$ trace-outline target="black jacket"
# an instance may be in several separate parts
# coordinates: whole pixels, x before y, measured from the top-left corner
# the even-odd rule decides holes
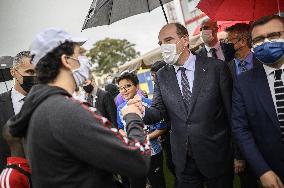
[[[232,79],[227,65],[223,61],[196,55],[196,60],[192,96],[188,114],[187,112],[177,80],[176,73],[173,66],[167,66],[158,71],[157,76],[157,82],[155,85],[153,102],[152,107],[146,109],[144,120],[146,124],[151,124],[167,117],[170,121],[171,125],[171,145],[173,161],[176,167],[177,177],[183,171],[186,163],[186,157],[188,144],[190,144],[193,155],[198,168],[202,174],[209,178],[216,177],[231,169],[232,165],[231,131],[229,122],[231,107]]]
[[[10,91],[0,94],[0,131],[1,129],[0,136],[0,173],[3,169],[4,165],[6,165],[6,158],[10,156],[10,150],[8,145],[6,141],[5,141],[3,137],[2,132],[3,127],[8,120],[10,118],[14,115],[14,111],[11,96],[11,91]]]
[[[143,124],[141,118],[135,114],[128,114],[125,118],[127,125],[128,138],[122,138],[115,129],[109,129],[110,125],[106,119],[101,117],[90,111],[87,106],[81,104],[77,101],[72,99],[70,95],[64,90],[60,88],[43,85],[36,85],[29,93],[19,114],[10,119],[7,123],[13,136],[25,136],[25,141],[26,157],[28,158],[32,171],[32,182],[34,187],[39,188],[52,188],[50,187],[62,188],[67,187],[95,188],[93,187],[106,188],[114,187],[113,177],[112,173],[119,173],[125,176],[132,177],[136,177],[145,176],[149,168],[149,164],[150,154],[143,129]]]
[[[234,59],[235,51],[233,51],[233,49],[229,47],[227,43],[220,42],[221,49],[224,56],[226,62],[228,62]],[[207,51],[204,45],[202,48],[196,51],[196,55],[197,54],[201,56],[208,57],[207,55]]]
[[[96,95],[97,97],[95,105],[96,108],[102,116],[107,118],[116,128],[117,126],[117,109],[113,98],[108,92],[103,90],[99,88],[98,89]]]

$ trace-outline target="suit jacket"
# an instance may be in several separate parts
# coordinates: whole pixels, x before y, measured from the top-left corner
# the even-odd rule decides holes
[[[107,118],[116,128],[117,126],[117,111],[116,106],[114,100],[108,92],[103,90],[99,88],[98,89],[96,95],[97,97],[95,105],[96,108],[102,116]]]
[[[231,48],[228,48],[226,43],[220,42],[220,44],[224,57],[226,62],[228,62],[234,59],[234,53],[228,50]],[[196,51],[196,55],[197,54],[201,56],[208,57],[207,51],[204,45],[202,48]]]
[[[235,80],[237,76],[236,71],[236,65],[234,60],[232,60],[228,62],[228,65],[233,78],[233,80]],[[244,160],[244,157],[241,152],[239,148],[235,142],[234,145],[234,155],[235,159],[242,160]],[[261,64],[254,56],[253,58],[253,68]]]
[[[281,133],[277,115],[265,71],[262,65],[257,65],[255,68],[238,76],[234,85],[232,104],[232,130],[243,154],[258,177],[260,176],[265,172],[271,169],[281,178],[282,182],[284,182],[284,145],[281,141]]]
[[[8,119],[14,115],[14,111],[11,96],[11,91],[10,91],[0,94],[0,131],[1,129],[0,138],[0,173],[3,169],[3,168],[6,164],[6,158],[10,156],[10,151],[9,147],[7,143],[4,139],[2,133],[3,126],[5,125]]]
[[[236,65],[234,59],[228,62],[228,64],[229,68],[234,79],[235,79],[237,75],[236,74]],[[253,68],[260,64],[261,64],[253,55]]]
[[[186,162],[187,148],[190,147],[199,170],[207,177],[215,177],[220,175],[232,167],[231,136],[229,121],[231,105],[232,79],[227,65],[222,61],[216,59],[199,56],[196,56],[194,79],[193,85],[191,103],[187,112],[178,83],[175,70],[173,66],[167,66],[158,71],[157,76],[157,81],[155,85],[154,92],[153,103],[151,108],[146,108],[144,119],[146,124],[151,124],[164,118],[169,119],[171,126],[171,144],[173,161],[175,165],[178,177],[184,169]]]

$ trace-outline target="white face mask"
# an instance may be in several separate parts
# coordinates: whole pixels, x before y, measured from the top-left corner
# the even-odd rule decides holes
[[[163,59],[167,64],[171,64],[173,65],[177,64],[179,57],[182,53],[185,48],[184,46],[183,51],[182,49],[181,53],[177,54],[176,51],[176,46],[179,42],[176,44],[162,44],[160,48],[161,48],[161,51]]]
[[[72,70],[72,73],[75,80],[76,84],[77,87],[81,86],[89,77],[90,73],[90,64],[89,59],[85,56],[79,56],[78,58],[80,65],[80,67],[78,69]]]
[[[204,43],[210,43],[213,39],[214,41],[214,38],[212,34],[212,30],[202,30],[201,33],[202,41],[203,39]]]

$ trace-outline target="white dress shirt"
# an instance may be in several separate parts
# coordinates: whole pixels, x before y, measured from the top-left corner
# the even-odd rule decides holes
[[[276,69],[271,67],[270,67],[266,65],[263,65],[267,78],[269,85],[271,93],[275,108],[276,112],[277,112],[276,100],[275,95],[274,83],[275,81],[274,73],[273,72],[278,69]],[[281,79],[284,84],[284,73],[282,73],[281,78]],[[284,63],[280,68],[280,69],[284,69]]]
[[[176,74],[177,79],[180,90],[183,96],[182,90],[181,77],[181,71],[178,69],[181,67],[183,67],[187,70],[185,71],[189,84],[191,93],[192,91],[194,78],[195,66],[196,56],[192,54],[191,53],[189,57],[186,61],[183,66],[178,66],[174,65],[174,67]]]
[[[24,95],[17,91],[16,91],[14,87],[13,87],[11,91],[11,96],[14,112],[16,114],[18,114],[20,111],[24,102],[24,100],[22,100],[26,97]]]
[[[212,53],[210,51],[211,48],[215,48],[216,50],[216,54],[218,58],[219,59],[224,61],[225,59],[222,49],[220,45],[220,44],[219,40],[213,47],[208,47],[210,46],[205,45],[205,48],[207,52],[207,55],[208,57],[212,57]]]

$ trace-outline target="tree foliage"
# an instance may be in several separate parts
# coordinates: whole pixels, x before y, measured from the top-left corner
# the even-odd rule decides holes
[[[116,39],[106,38],[106,39],[98,41],[94,44],[93,43],[93,48],[91,48],[87,54],[87,56],[91,58],[91,62],[97,65],[96,72],[103,73],[108,73],[112,72],[112,68],[117,67],[129,61],[134,58],[135,58],[140,54],[134,48],[135,44],[130,43],[130,42],[125,39],[121,40],[120,39]]]

